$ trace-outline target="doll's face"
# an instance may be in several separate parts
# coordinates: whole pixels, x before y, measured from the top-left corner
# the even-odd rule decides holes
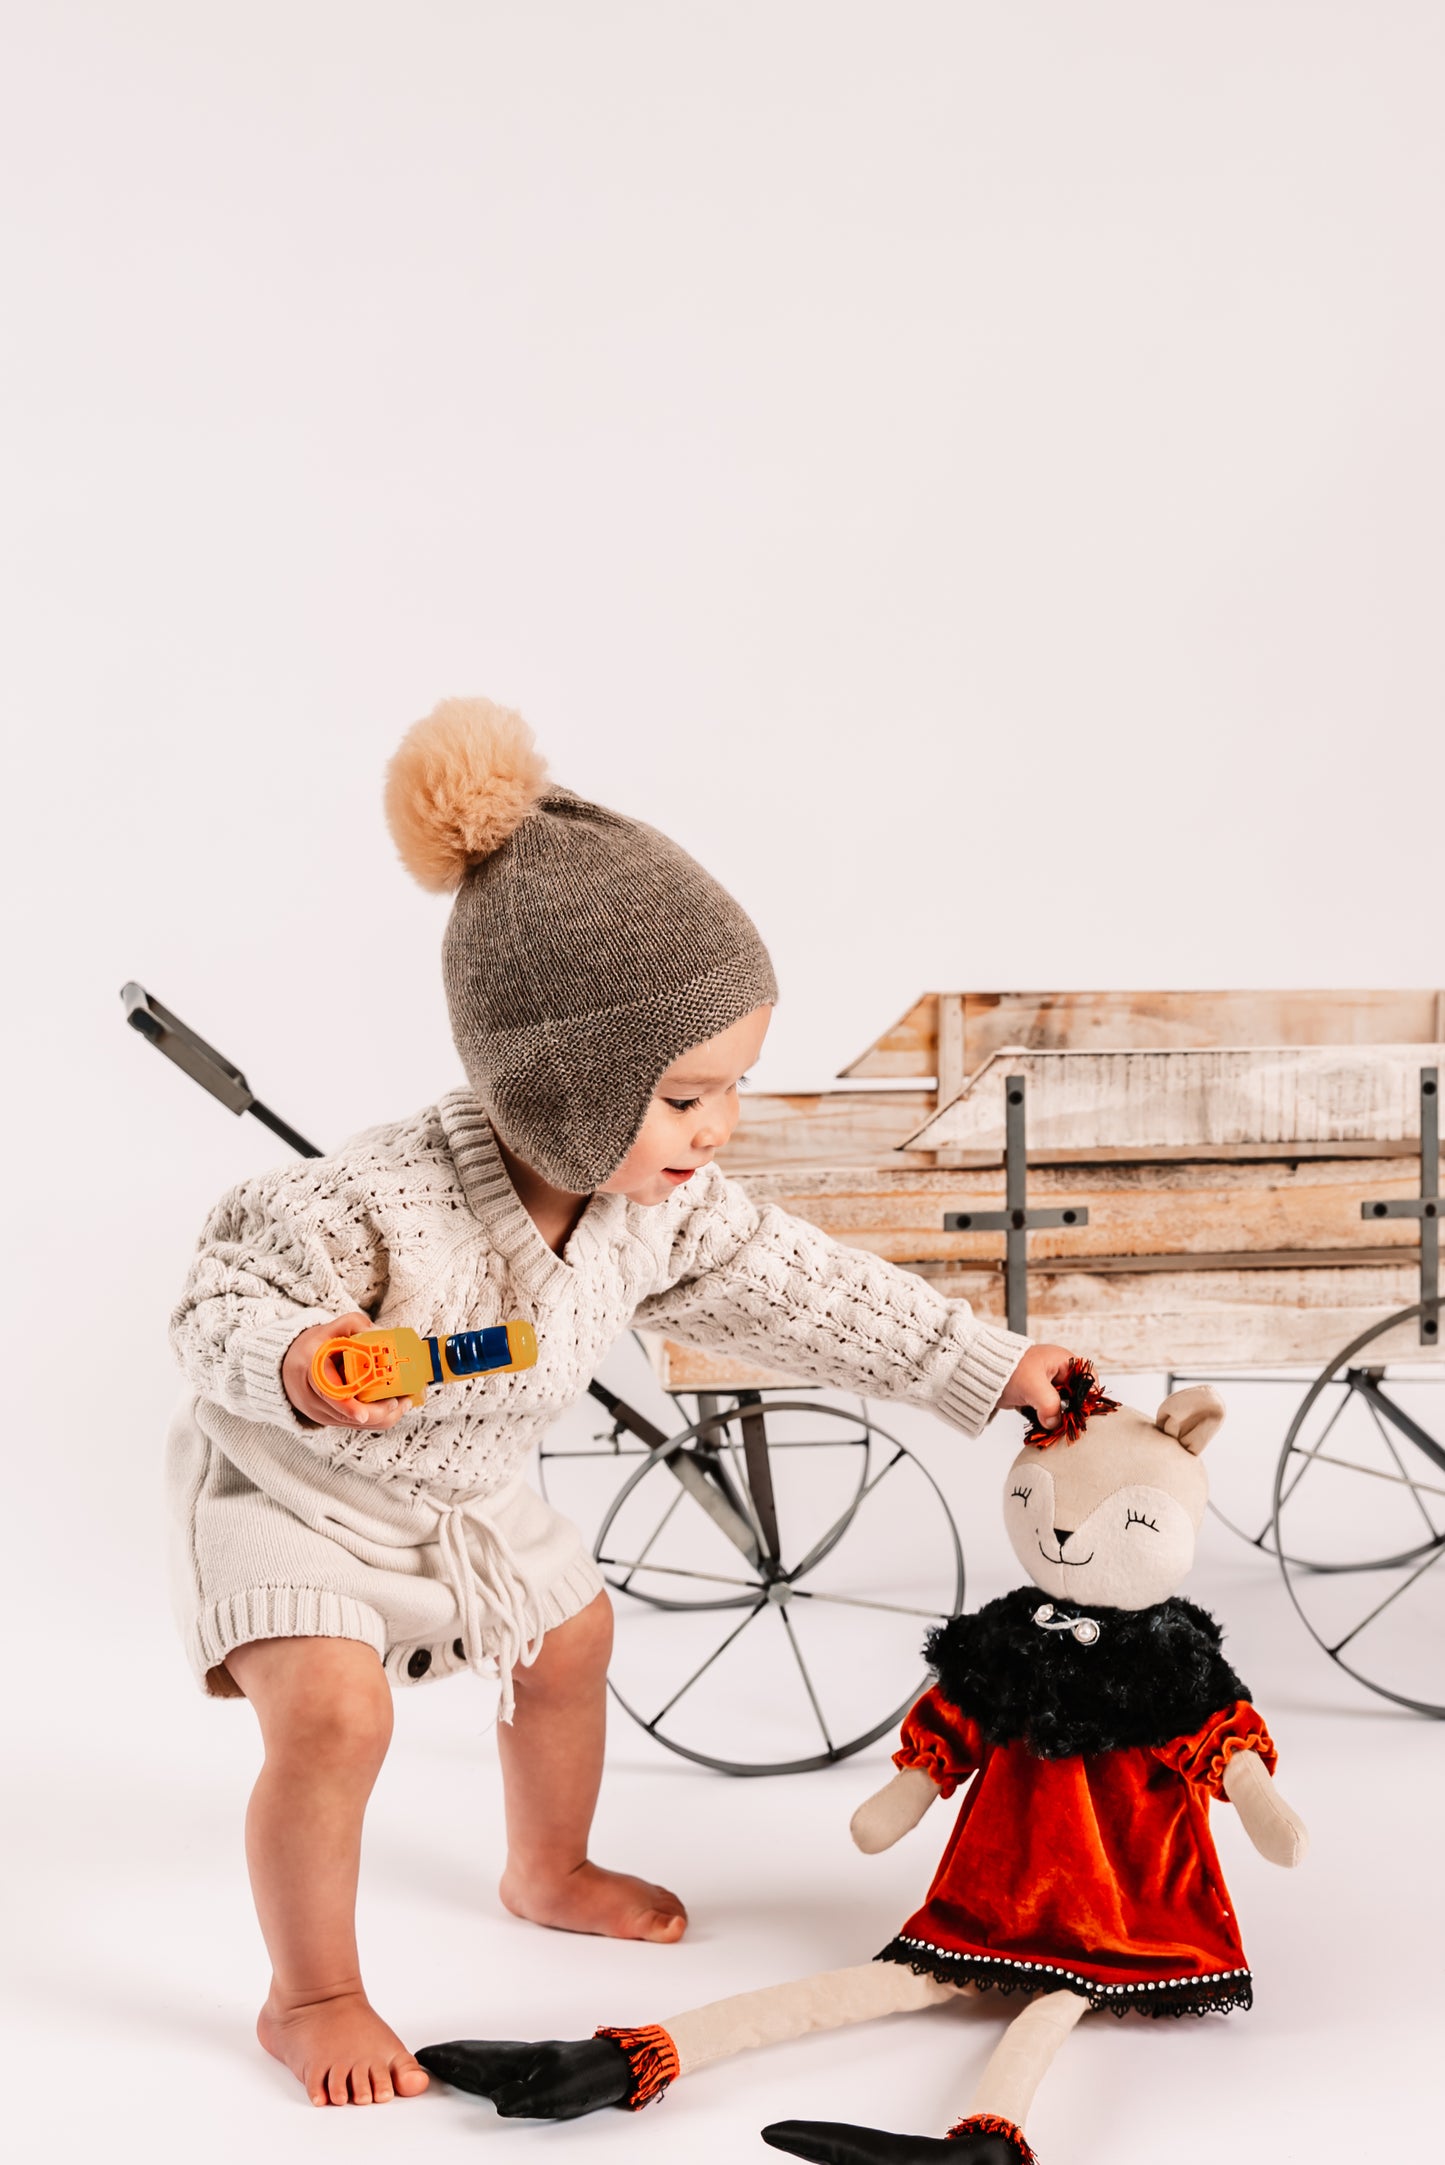
[[[1127,1407],[1093,1417],[1076,1443],[1024,1448],[1010,1469],[1005,1486],[1005,1521],[1015,1552],[1030,1578],[1049,1595],[1081,1604],[1141,1610],[1173,1595],[1192,1566],[1197,1531],[1207,1502],[1207,1476],[1197,1454],[1222,1420],[1223,1410],[1212,1392],[1193,1390],[1166,1399],[1155,1422]]]

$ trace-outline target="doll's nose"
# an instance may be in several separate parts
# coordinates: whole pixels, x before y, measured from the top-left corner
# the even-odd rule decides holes
[[[1063,1547],[1071,1537],[1072,1531],[1056,1527],[1052,1528],[1061,1553]]]

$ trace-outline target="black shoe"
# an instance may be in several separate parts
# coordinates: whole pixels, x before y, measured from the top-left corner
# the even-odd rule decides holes
[[[631,2060],[616,2040],[595,2038],[575,2041],[456,2041],[425,2047],[415,2055],[422,2066],[450,2086],[491,2099],[501,2116],[565,2120],[626,2101],[635,2082]]]
[[[1021,2157],[1033,2155],[1025,2147],[990,2128],[962,2130],[958,2135],[942,2138],[893,2133],[846,2124],[795,2120],[772,2124],[761,2131],[765,2143],[820,2165],[1020,2165]]]

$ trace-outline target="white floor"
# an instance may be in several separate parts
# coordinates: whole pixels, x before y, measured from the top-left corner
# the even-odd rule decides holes
[[[241,1864],[239,1820],[257,1749],[248,1710],[195,1696],[152,1592],[141,1593],[129,1627],[95,1626],[73,1650],[15,1648],[21,1736],[6,1833],[15,1994],[6,2019],[9,2155],[32,2159],[293,2160],[528,2156],[728,2161],[767,2156],[756,2132],[770,2118],[808,2114],[941,2132],[963,2105],[1000,2026],[992,2006],[946,2010],[780,2049],[704,2073],[638,2119],[611,2112],[559,2128],[504,2124],[481,2102],[442,2091],[382,2110],[317,2112],[254,2043],[250,2027],[266,1976]],[[1312,1826],[1313,1854],[1295,1875],[1266,1867],[1221,1810],[1218,1836],[1258,1983],[1254,2012],[1198,2022],[1088,2021],[1060,2058],[1030,2123],[1044,2165],[1180,2165],[1237,2156],[1329,2159],[1438,2156],[1445,2035],[1439,1979],[1445,1928],[1445,1727],[1393,1710],[1341,1677],[1302,1633],[1271,1564],[1212,1524],[1189,1591],[1228,1622],[1232,1655],[1273,1724],[1283,1752],[1280,1780]],[[942,1811],[889,1856],[864,1860],[848,1844],[848,1813],[886,1769],[886,1744],[823,1774],[735,1781],[689,1767],[617,1720],[595,1847],[599,1858],[653,1870],[689,1900],[693,1927],[680,1948],[658,1949],[554,1936],[514,1922],[497,1905],[500,1804],[487,1689],[461,1679],[399,1696],[397,1739],[370,1813],[362,1906],[364,1961],[375,2000],[413,2043],[460,2035],[586,2035],[598,2021],[646,2020],[731,1990],[871,1956],[919,1899],[942,1847]],[[972,1603],[1017,1579],[997,1534],[997,1493],[1017,1424],[970,1445],[918,1416],[898,1423],[946,1485],[969,1545]],[[1266,1454],[1239,1423],[1233,1449]]]

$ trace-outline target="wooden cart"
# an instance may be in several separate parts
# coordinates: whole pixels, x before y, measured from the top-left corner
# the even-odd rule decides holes
[[[1379,1694],[1429,1714],[1444,1714],[1437,1561],[1445,1544],[1445,1449],[1439,1440],[1438,1079],[1445,1039],[1445,993],[1381,992],[926,994],[824,1093],[749,1095],[724,1162],[755,1194],[970,1301],[979,1313],[1093,1354],[1104,1370],[1291,1377],[1291,1407],[1266,1522],[1249,1538],[1277,1555],[1295,1607],[1329,1655]],[[598,1380],[591,1387],[610,1424],[592,1443],[547,1442],[539,1457],[543,1487],[595,1535],[594,1552],[620,1603],[613,1691],[650,1736],[684,1757],[735,1774],[801,1771],[834,1763],[892,1729],[919,1688],[922,1628],[963,1606],[964,1554],[946,1502],[925,1466],[861,1404],[843,1407],[778,1373],[653,1339],[641,1377],[663,1407],[658,1419]],[[123,991],[128,1021],[234,1112],[250,1112],[305,1155],[316,1148],[257,1101],[241,1072],[136,984]]]
[[[1374,1691],[1425,1712],[1445,1712],[1437,1580],[1426,1578],[1445,1544],[1445,1452],[1438,1440],[1438,1075],[1445,1049],[1445,993],[1429,992],[926,994],[824,1093],[750,1095],[723,1162],[753,1193],[970,1301],[978,1313],[1094,1354],[1104,1372],[1161,1370],[1178,1377],[1296,1376],[1271,1505],[1253,1541],[1278,1555],[1294,1604],[1325,1651]],[[686,1575],[694,1527],[680,1517],[661,1453],[635,1473],[603,1520],[596,1551],[620,1592],[703,1606],[709,1586]],[[649,1347],[658,1382],[674,1397],[696,1395],[700,1422],[747,1513],[742,1421],[798,1401],[786,1375],[664,1340]],[[851,1529],[854,1598],[871,1582],[862,1514]],[[733,1600],[749,1622],[766,1574],[736,1576]],[[807,1558],[783,1557],[773,1579],[804,1593]],[[871,1499],[889,1455],[876,1447],[859,1499]],[[709,1659],[721,1663],[733,1643],[730,1617]],[[666,1515],[652,1528],[642,1497]]]

